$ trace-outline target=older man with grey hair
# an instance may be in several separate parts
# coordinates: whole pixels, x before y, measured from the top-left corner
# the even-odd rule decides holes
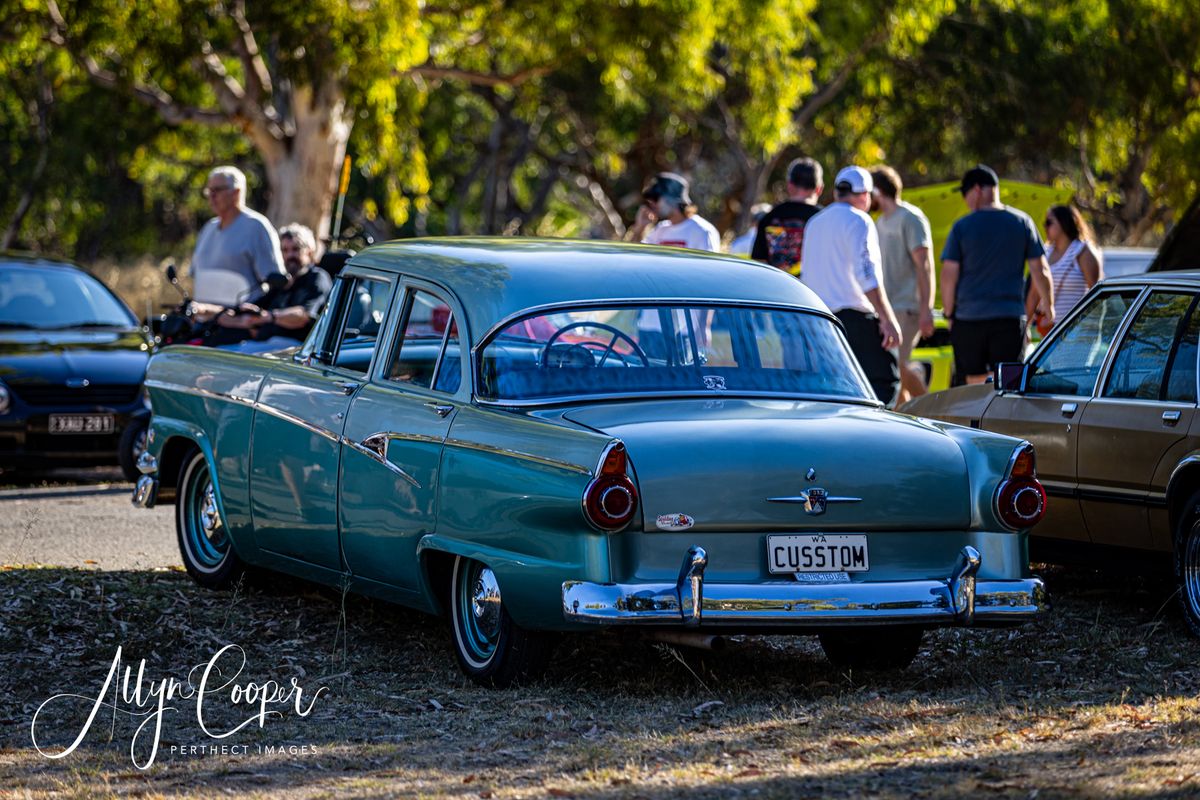
[[[257,288],[271,273],[286,274],[281,253],[279,239],[273,227],[265,217],[245,206],[246,178],[242,171],[232,166],[219,166],[209,173],[204,192],[215,215],[200,231],[192,258],[190,272],[195,282],[194,295],[197,302],[222,306],[235,306],[241,301],[254,298],[258,294]]]

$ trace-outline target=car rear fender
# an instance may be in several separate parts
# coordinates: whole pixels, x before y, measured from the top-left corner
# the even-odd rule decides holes
[[[422,566],[422,593],[430,607],[445,613],[450,570],[456,556],[478,561],[489,567],[496,576],[505,608],[516,623],[530,629],[564,628],[561,607],[561,592],[564,581],[594,572],[587,563],[599,558],[607,565],[607,540],[602,534],[591,535],[593,550],[581,562],[565,562],[539,558],[470,541],[432,534],[421,539],[417,547],[417,554]]]
[[[1023,441],[1016,438],[935,420],[927,419],[927,423],[941,429],[959,445],[968,470],[971,514],[969,530],[978,531],[1002,531],[1006,528],[996,515],[994,503],[997,488],[1006,475],[1014,451]]]

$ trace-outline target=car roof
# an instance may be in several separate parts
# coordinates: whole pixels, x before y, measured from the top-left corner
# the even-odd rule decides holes
[[[47,268],[79,271],[87,273],[85,269],[75,264],[61,259],[44,257],[34,253],[20,251],[0,250],[0,266],[9,267],[42,269]]]
[[[496,324],[527,309],[550,305],[593,301],[601,303],[645,299],[773,303],[829,313],[817,296],[789,273],[759,262],[700,251],[617,242],[503,237],[471,238],[402,239],[369,247],[351,259],[347,266],[360,265],[400,272],[450,289],[464,305],[476,341]]]
[[[1142,273],[1106,278],[1102,282],[1104,286],[1127,285],[1135,285],[1139,286],[1155,284],[1163,285],[1170,284],[1179,284],[1200,285],[1200,270],[1188,270]]]

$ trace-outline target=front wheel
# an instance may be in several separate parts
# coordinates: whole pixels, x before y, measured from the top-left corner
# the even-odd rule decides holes
[[[137,466],[138,459],[146,449],[148,432],[148,418],[143,417],[131,420],[120,436],[118,444],[118,462],[126,479],[130,481],[137,481],[141,473]]]
[[[877,626],[829,630],[819,634],[820,642],[827,658],[837,667],[862,670],[901,670],[909,666],[918,653],[923,636],[923,628],[909,626]]]
[[[1177,594],[1187,629],[1194,636],[1200,636],[1200,493],[1195,493],[1184,507],[1187,511],[1181,518],[1176,536],[1175,559],[1175,570],[1178,588]]]
[[[177,482],[178,496],[176,507],[177,536],[184,566],[193,579],[202,586],[214,589],[226,588],[235,582],[245,571],[244,564],[234,551],[217,503],[215,487],[205,455],[197,450],[185,459]]]
[[[525,630],[513,622],[504,606],[499,585],[492,570],[480,562],[456,556],[451,582],[449,607],[454,650],[461,669],[473,681],[483,686],[502,688],[534,680],[541,675],[547,665],[553,643],[547,634]]]

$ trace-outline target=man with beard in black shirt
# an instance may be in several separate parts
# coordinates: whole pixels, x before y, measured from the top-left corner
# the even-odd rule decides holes
[[[823,191],[823,169],[815,160],[810,158],[798,158],[789,165],[787,175],[787,201],[775,206],[760,220],[751,254],[752,258],[772,265],[798,276],[801,270],[801,255],[805,224],[822,208],[817,203]]]
[[[325,305],[332,286],[332,280],[327,272],[314,267],[316,244],[312,230],[301,224],[291,224],[279,229],[280,248],[289,278],[288,283],[281,288],[270,292],[261,299],[257,310],[250,308],[247,315],[253,338],[241,343],[238,349],[244,352],[262,352],[296,346],[305,339]]]

